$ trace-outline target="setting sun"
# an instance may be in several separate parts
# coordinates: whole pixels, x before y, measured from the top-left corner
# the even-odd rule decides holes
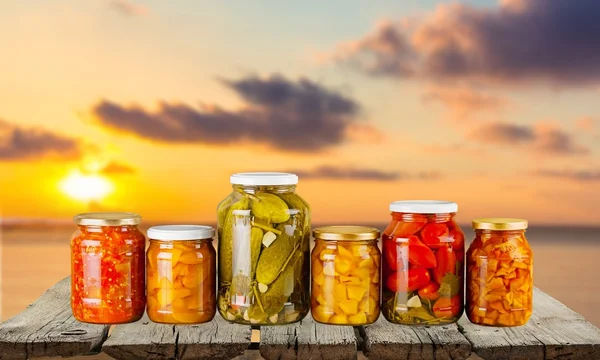
[[[77,200],[87,201],[96,200],[100,200],[113,191],[113,184],[107,179],[101,176],[93,174],[83,174],[78,171],[74,171],[60,183],[60,189],[69,196]]]

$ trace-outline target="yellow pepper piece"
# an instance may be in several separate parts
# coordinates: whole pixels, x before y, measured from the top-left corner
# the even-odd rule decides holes
[[[361,300],[367,291],[367,289],[361,286],[358,286],[350,285],[348,286],[347,287],[347,295],[348,299]]]
[[[348,319],[345,315],[341,314],[336,314],[330,317],[327,323],[336,324],[348,324]]]
[[[346,300],[339,303],[340,308],[344,311],[345,314],[349,315],[353,315],[357,313],[358,311],[358,301],[356,300]]]
[[[367,318],[365,313],[364,312],[360,312],[360,313],[348,317],[349,322],[352,324],[358,325],[359,324],[363,324],[367,322]]]

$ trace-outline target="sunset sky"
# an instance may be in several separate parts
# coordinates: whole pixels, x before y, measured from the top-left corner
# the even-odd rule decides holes
[[[67,219],[86,210],[134,210],[150,221],[187,222],[214,222],[216,204],[230,192],[229,174],[242,171],[294,171],[300,175],[298,191],[312,206],[314,222],[387,222],[389,201],[405,199],[442,199],[459,203],[459,221],[491,216],[525,217],[533,223],[599,225],[600,217],[600,3],[596,0],[522,0],[449,2],[428,0],[295,2],[275,1],[240,2],[99,0],[46,1],[1,1],[0,7],[0,214],[6,219],[40,218]]]

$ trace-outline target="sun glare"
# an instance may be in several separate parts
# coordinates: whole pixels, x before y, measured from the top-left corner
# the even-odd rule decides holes
[[[60,189],[69,196],[77,200],[87,201],[100,200],[109,194],[113,189],[113,184],[107,179],[101,176],[93,174],[83,174],[78,171],[75,171],[62,181],[60,185]]]

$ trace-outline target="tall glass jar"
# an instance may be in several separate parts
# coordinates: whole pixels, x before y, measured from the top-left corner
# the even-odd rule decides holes
[[[380,259],[381,255],[378,246],[379,230],[374,228],[359,226],[327,226],[314,229],[315,246],[312,252],[312,272],[311,311],[314,320],[321,323],[343,325],[365,325],[373,323],[378,319],[380,312],[379,308],[380,298]]]
[[[464,234],[454,219],[458,207],[456,203],[444,201],[420,200],[418,201],[399,201],[391,203],[389,208],[392,213],[392,220],[385,230],[382,239],[383,265],[383,288],[382,311],[385,318],[392,323],[414,325],[429,325],[446,324],[456,322],[462,314],[464,306],[464,291],[463,287],[464,271]]]
[[[161,323],[178,324],[191,324],[208,322],[213,319],[216,311],[216,254],[212,244],[215,231],[211,226],[189,225],[164,225],[151,227],[147,232],[150,243],[147,253],[147,313],[150,320]]]
[[[100,324],[116,324],[136,321],[142,317],[145,307],[145,236],[137,229],[142,217],[133,213],[84,213],[73,217],[78,229],[71,238],[71,305],[74,317],[79,321]]]
[[[219,311],[223,318],[233,323],[266,325],[273,324],[287,324],[300,321],[309,311],[310,237],[310,213],[308,204],[295,192],[298,176],[287,173],[257,172],[233,174],[230,179],[234,191],[218,205],[218,224],[219,288],[218,299]]]
[[[524,233],[529,223],[522,219],[501,218],[473,219],[473,225],[476,235],[467,252],[467,315],[470,321],[480,325],[503,326],[518,326],[526,324],[530,317],[532,312],[533,278],[533,254]]]

